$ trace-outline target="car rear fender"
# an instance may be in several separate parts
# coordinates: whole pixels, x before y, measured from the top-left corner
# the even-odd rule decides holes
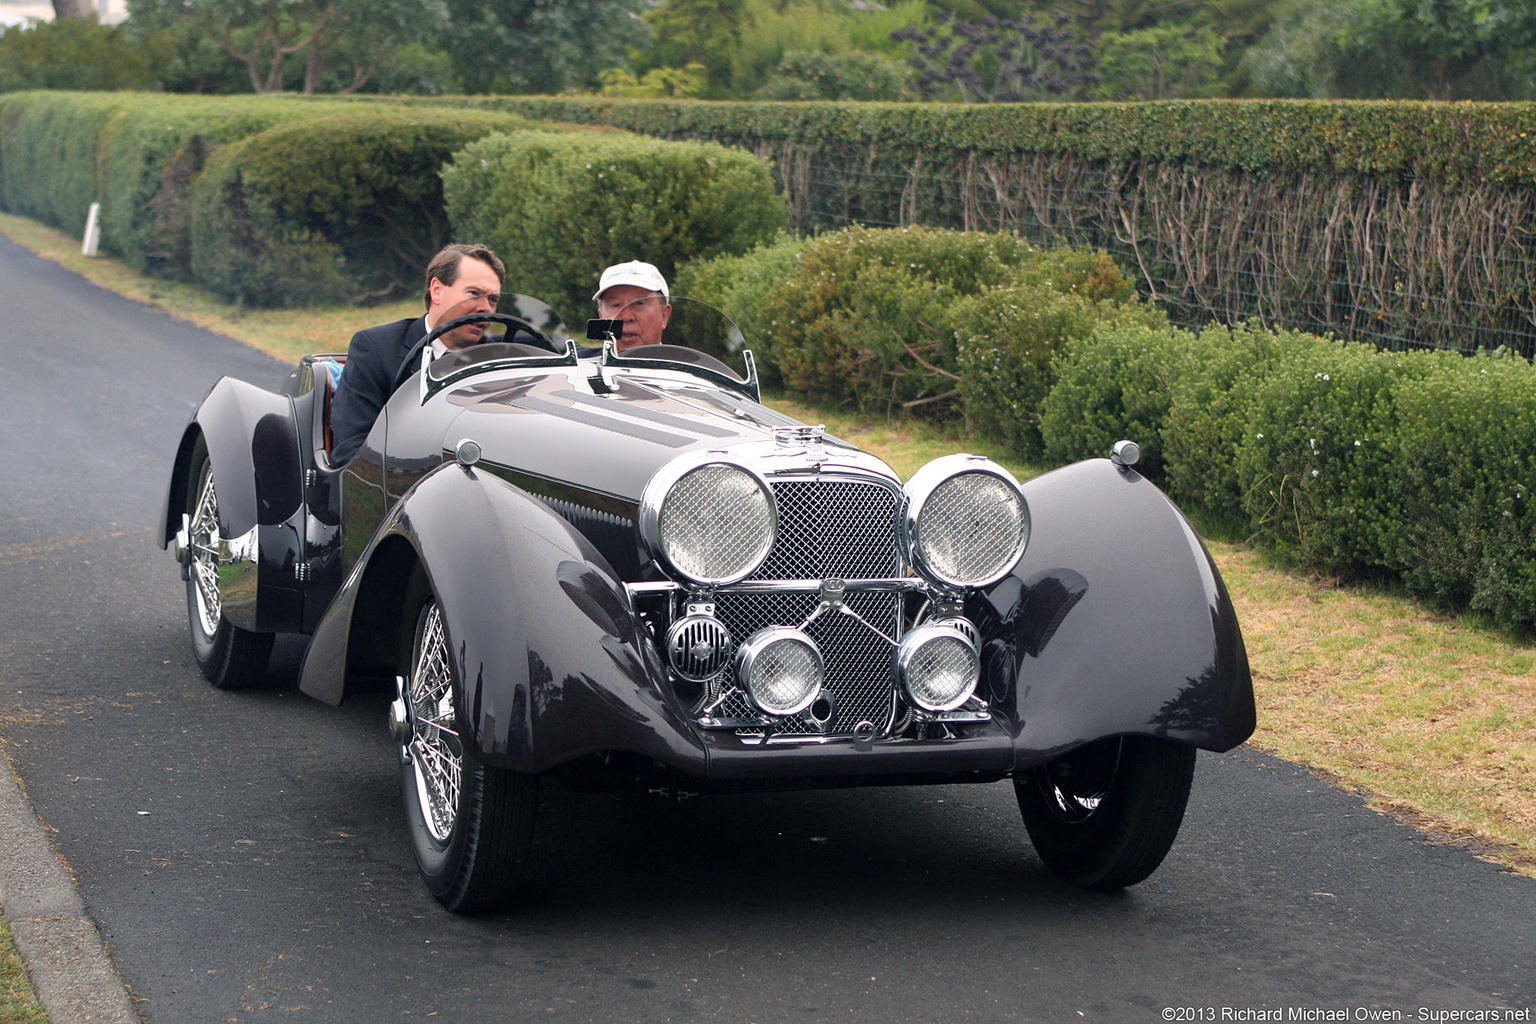
[[[607,750],[629,750],[697,775],[704,775],[703,746],[664,685],[665,670],[615,573],[590,542],[538,499],[488,472],[447,463],[415,483],[391,511],[314,634],[299,680],[302,691],[333,704],[399,656],[406,624],[414,625],[414,609],[404,608],[406,580],[417,564],[424,570],[442,611],[463,696],[458,718],[477,757],[485,763],[525,771],[542,771],[584,754]]]
[[[177,452],[161,523],[160,543],[163,548],[175,538],[186,503],[191,454],[199,434],[206,439],[219,500],[221,532],[228,536],[242,535],[257,525],[276,525],[288,521],[299,508],[302,497],[302,467],[291,399],[227,376],[217,382],[199,406],[185,430]]]
[[[209,455],[218,502],[221,537],[232,539],[255,535],[256,544],[243,549],[256,555],[220,575],[229,588],[223,600],[225,617],[241,628],[263,632],[297,631],[301,622],[302,592],[294,567],[303,556],[302,464],[291,399],[226,376],[216,383],[194,413],[179,443],[160,521],[159,540],[162,548],[175,540],[193,486],[191,460],[199,437],[204,439]]]
[[[1214,751],[1228,750],[1248,738],[1256,727],[1252,680],[1240,630],[1220,573],[1187,520],[1156,487],[1139,474],[1099,458],[1065,467],[1025,483],[1033,525],[1028,547],[1016,570],[968,605],[981,630],[984,680],[1011,719],[1017,769],[1037,765],[1081,743],[1111,735],[1149,735],[1169,738]]]

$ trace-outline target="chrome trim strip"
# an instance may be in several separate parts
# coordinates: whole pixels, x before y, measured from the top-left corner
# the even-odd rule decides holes
[[[744,359],[747,369],[747,378],[743,380],[699,364],[668,360],[624,357],[610,339],[604,342],[600,362],[602,367],[668,370],[700,377],[744,395],[754,401],[761,401],[761,391],[755,360],[750,350],[743,350]]]
[[[713,593],[789,592],[821,592],[823,580],[746,580],[735,583],[708,588]],[[896,593],[927,592],[932,588],[922,579],[908,577],[847,580],[843,581],[845,590],[851,592],[886,591]],[[692,591],[686,584],[671,581],[653,581],[624,584],[631,597]]]
[[[196,545],[215,556],[217,564],[217,583],[223,615],[233,624],[249,630],[254,630],[259,570],[259,525],[236,538],[227,538],[217,535],[210,537],[208,546]]]
[[[492,370],[572,366],[579,366],[577,343],[573,339],[567,338],[564,352],[540,356],[511,357],[491,360],[460,368],[439,380],[433,380],[428,372],[432,359],[430,346],[424,348],[421,369],[421,405],[425,403],[430,397],[459,381],[471,376],[477,376]]]

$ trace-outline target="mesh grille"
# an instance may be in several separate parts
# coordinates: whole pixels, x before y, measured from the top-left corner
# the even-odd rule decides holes
[[[897,497],[883,486],[853,482],[781,481],[772,485],[779,511],[779,538],[774,550],[752,578],[761,579],[888,578],[898,575],[900,562],[896,544]]]
[[[900,558],[896,543],[897,496],[881,485],[841,481],[778,481],[773,486],[779,513],[779,539],[772,553],[752,578],[797,580],[889,578],[899,575]],[[846,734],[863,720],[883,728],[890,722],[894,705],[891,645],[848,616],[828,613],[807,628],[825,658],[825,689],[837,706],[825,732]],[[774,594],[717,593],[716,612],[735,638],[744,638],[766,625],[800,625],[816,607],[819,599],[816,593]],[[854,593],[847,596],[847,605],[888,636],[896,636],[900,597],[890,593]],[[714,714],[726,718],[755,716],[757,711],[736,687],[732,668],[720,679],[726,695]],[[818,734],[823,731],[791,719],[775,730],[778,735]]]

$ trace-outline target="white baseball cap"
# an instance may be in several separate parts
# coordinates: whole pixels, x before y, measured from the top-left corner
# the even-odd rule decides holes
[[[602,293],[612,286],[621,285],[630,285],[661,293],[664,298],[669,298],[668,288],[665,280],[658,268],[649,263],[640,261],[631,261],[610,266],[602,272],[597,290],[592,297],[594,301],[598,300]]]

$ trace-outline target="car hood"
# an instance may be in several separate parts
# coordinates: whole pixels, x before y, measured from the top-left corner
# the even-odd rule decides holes
[[[476,381],[457,387],[446,398],[465,410],[453,421],[453,435],[476,440],[486,463],[635,503],[655,470],[672,459],[691,450],[721,448],[772,438],[774,426],[797,426],[798,422],[722,389],[681,380],[616,373],[601,379],[574,372]]]

